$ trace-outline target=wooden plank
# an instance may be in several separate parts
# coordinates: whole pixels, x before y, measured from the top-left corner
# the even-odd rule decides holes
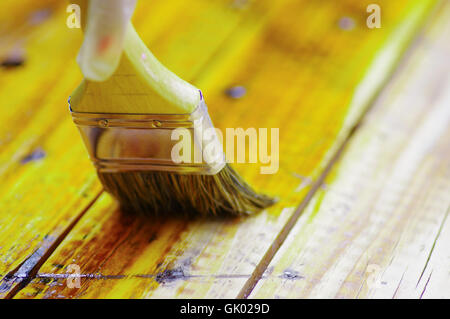
[[[67,16],[64,5],[52,9],[53,14],[44,22],[20,34],[19,38],[25,36],[24,48],[26,53],[25,65],[14,69],[0,69],[0,95],[2,116],[0,128],[0,176],[2,180],[0,187],[0,274],[2,278],[0,285],[0,298],[13,295],[23,280],[27,280],[83,213],[102,191],[78,133],[71,120],[67,110],[67,98],[82,78],[74,59],[81,42],[81,35],[79,31],[67,29],[65,24]],[[138,30],[143,30],[144,40],[152,43],[156,53],[163,56],[163,60],[177,72],[188,77],[194,76],[226,38],[248,18],[250,23],[263,20],[264,16],[256,11],[268,2],[261,2],[254,9],[251,5],[245,10],[233,10],[226,1],[199,1],[194,5],[178,0],[154,2],[140,1],[134,21]],[[195,57],[189,64],[180,64],[176,57],[164,52],[175,44],[183,48],[188,56]],[[199,24],[191,24],[191,19],[199,20],[214,18],[217,23],[212,29],[216,36],[211,40],[209,31]],[[24,17],[29,17],[36,8],[27,2],[20,3],[16,1],[15,5]],[[166,33],[167,29],[177,30],[184,27],[189,30],[189,35],[182,32]],[[190,45],[185,44],[190,33],[197,35]],[[198,45],[208,39],[208,50]],[[9,11],[0,11],[0,15],[7,15]],[[185,59],[185,55],[178,55],[179,59]]]
[[[450,3],[446,1],[433,18],[433,23],[420,38],[392,81],[384,91],[348,145],[342,157],[293,229],[251,294],[250,298],[393,298],[450,297],[449,254],[450,162],[450,59],[450,45],[447,40],[450,34]]]
[[[111,198],[105,194],[86,213],[40,270],[36,278],[15,297],[22,298],[48,298],[71,297],[77,298],[158,297],[236,297],[295,209],[296,204],[309,192],[310,180],[317,178],[335,150],[339,148],[358,118],[384,80],[432,2],[416,1],[382,1],[382,7],[386,8],[385,26],[379,30],[369,30],[365,27],[366,3],[358,1],[334,2],[291,1],[274,12],[267,27],[240,27],[195,80],[205,92],[213,119],[219,128],[234,127],[280,127],[280,171],[274,175],[260,175],[258,165],[238,165],[237,169],[256,187],[281,198],[278,205],[258,215],[244,219],[195,221],[173,220],[146,220],[120,214]],[[82,275],[80,288],[68,288],[64,277],[71,264],[79,265]],[[245,98],[233,100],[222,93],[226,88],[235,84],[243,85],[247,91]],[[339,28],[340,18],[351,15],[357,25],[350,31]],[[380,55],[385,69],[380,73],[370,68],[372,62],[380,61]],[[360,83],[372,83],[361,89]]]
[[[64,104],[71,87],[81,80],[74,63],[66,63],[73,60],[79,38],[71,36],[65,25],[65,12],[61,10],[40,25],[36,26],[32,33],[25,33],[25,65],[12,69],[0,69],[0,78],[2,82],[0,93],[2,116],[0,132],[0,174],[2,181],[0,185],[0,243],[0,273],[3,277],[16,268],[29,257],[30,262],[36,263],[57,240],[64,231],[98,194],[101,188],[95,179],[89,162],[84,159],[84,151],[79,144],[67,149],[67,141],[78,139],[78,134],[68,122],[62,123],[66,110]],[[14,286],[14,282],[5,279],[0,283],[0,296],[6,296]],[[29,7],[24,3],[25,16],[32,15],[33,6]],[[53,46],[67,48],[57,52]],[[82,158],[77,164],[73,166],[73,160]],[[5,15],[10,11],[1,11]],[[48,60],[41,57],[47,56]]]

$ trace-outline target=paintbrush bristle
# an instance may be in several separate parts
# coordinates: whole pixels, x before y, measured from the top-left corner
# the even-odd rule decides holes
[[[143,172],[97,173],[107,192],[113,195],[119,202],[123,211],[147,215],[170,214],[178,214],[191,216],[238,215],[248,215],[259,211],[271,205],[275,202],[272,198],[255,192],[239,175],[228,163],[220,172],[214,175],[192,175],[153,171]]]

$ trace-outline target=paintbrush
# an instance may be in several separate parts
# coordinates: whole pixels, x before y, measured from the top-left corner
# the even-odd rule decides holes
[[[244,215],[254,213],[273,204],[273,199],[255,192],[226,161],[206,107],[203,95],[199,89],[181,79],[160,63],[142,41],[129,20],[131,13],[120,7],[126,0],[114,0],[100,8],[102,1],[74,1],[81,7],[81,18],[86,37],[97,31],[96,40],[85,39],[81,48],[78,61],[85,77],[68,101],[73,119],[79,130],[105,190],[118,200],[122,210],[142,214],[176,213],[192,215]],[[109,30],[117,27],[117,23],[124,25],[118,33],[121,39],[112,38]],[[122,53],[116,56],[107,52],[119,49]],[[205,148],[209,148],[210,154],[205,156]],[[205,139],[204,132],[209,132],[209,138]],[[180,152],[180,145],[186,147]],[[103,55],[103,59],[94,59]]]

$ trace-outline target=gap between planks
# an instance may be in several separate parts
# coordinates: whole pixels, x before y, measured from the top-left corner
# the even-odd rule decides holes
[[[416,289],[418,287],[425,272],[429,264],[431,258],[435,249],[436,243],[441,235],[442,231],[447,220],[448,216],[450,212],[450,207],[449,207],[442,221],[434,240],[429,254],[427,258],[426,262],[419,278],[416,285]],[[431,277],[433,271],[431,271],[423,290],[421,294],[420,293],[420,298],[421,300],[426,290]]]
[[[50,242],[50,245],[46,244],[45,242],[18,266],[7,274],[5,276],[0,286],[0,294],[3,289],[5,289],[10,291],[4,296],[4,299],[12,299],[17,293],[28,285],[31,280],[35,278],[40,268],[47,260],[75,226],[98,199],[103,192],[103,189],[93,199],[54,241]]]

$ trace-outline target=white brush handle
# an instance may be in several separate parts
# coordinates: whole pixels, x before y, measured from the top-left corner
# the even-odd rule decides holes
[[[77,61],[85,78],[95,81],[104,81],[112,75],[119,64],[123,48],[125,36],[132,15],[136,4],[136,0],[89,0],[88,4],[86,25],[83,43],[77,58]]]

